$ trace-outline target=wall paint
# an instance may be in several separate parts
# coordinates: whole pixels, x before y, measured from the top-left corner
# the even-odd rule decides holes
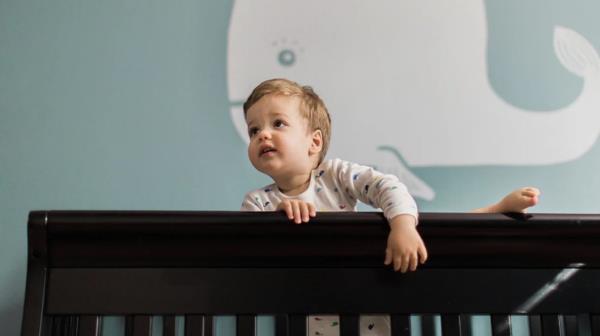
[[[229,119],[226,74],[226,38],[232,3],[192,1],[163,2],[138,0],[90,2],[60,0],[51,2],[4,0],[0,4],[0,324],[3,335],[17,336],[20,328],[26,265],[26,221],[28,211],[35,209],[92,209],[237,210],[244,192],[270,182],[267,178],[253,171],[246,158],[245,148]],[[517,106],[542,111],[566,105],[577,96],[582,83],[561,67],[550,51],[535,53],[528,46],[556,24],[570,26],[583,34],[600,50],[600,23],[591,16],[600,11],[600,5],[591,1],[486,1],[490,40],[488,59],[491,84],[502,98]],[[433,201],[419,203],[422,211],[464,211],[495,200],[507,191],[522,185],[537,185],[544,191],[537,212],[600,212],[600,149],[597,144],[579,160],[551,166],[506,167],[498,166],[468,167],[422,167],[414,171],[439,191]]]

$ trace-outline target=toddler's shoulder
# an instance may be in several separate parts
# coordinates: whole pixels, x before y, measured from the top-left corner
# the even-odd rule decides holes
[[[263,187],[250,191],[246,193],[245,198],[253,197],[261,197],[259,198],[267,197],[273,192],[277,190],[276,188],[277,188],[276,184],[272,183],[274,184],[267,185]]]
[[[242,210],[266,211],[273,210],[272,208],[275,206],[275,200],[278,198],[275,196],[276,190],[276,185],[272,184],[264,187],[253,190],[247,193],[244,198],[242,205]]]
[[[317,169],[324,170],[334,170],[343,167],[349,166],[356,165],[355,163],[337,158],[333,158],[335,159],[331,159],[325,160],[319,165]]]
[[[356,163],[356,162],[349,161],[337,158],[323,161],[318,168],[322,171],[328,172],[332,172],[338,174],[346,174],[353,173],[357,171],[361,171],[372,170],[372,167]]]

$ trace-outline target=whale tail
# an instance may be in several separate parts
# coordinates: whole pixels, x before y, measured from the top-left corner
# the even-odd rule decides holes
[[[402,183],[405,184],[410,194],[414,197],[423,199],[427,201],[432,201],[435,197],[435,193],[433,189],[409,169],[407,164],[403,159],[400,153],[392,146],[380,146],[376,149],[380,151],[392,154],[391,156],[387,155],[382,161],[376,165],[377,169],[385,173],[389,173],[397,176]]]
[[[575,31],[565,27],[560,26],[556,26],[554,30],[554,49],[558,59],[566,69],[578,76],[585,77],[592,73],[600,73],[600,59],[593,45],[585,38]]]

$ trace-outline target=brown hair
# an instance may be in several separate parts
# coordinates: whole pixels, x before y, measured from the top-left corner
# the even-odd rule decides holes
[[[248,109],[263,97],[270,94],[299,97],[301,101],[300,108],[301,115],[307,119],[310,131],[320,130],[322,134],[322,150],[319,156],[318,165],[322,162],[327,152],[329,144],[331,131],[331,120],[327,109],[324,103],[321,99],[310,86],[302,86],[295,82],[285,79],[270,79],[259,84],[252,92],[247,99],[243,106],[244,116],[246,116]]]

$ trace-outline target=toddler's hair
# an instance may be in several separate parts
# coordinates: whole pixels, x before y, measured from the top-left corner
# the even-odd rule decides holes
[[[295,82],[285,79],[270,79],[259,84],[252,92],[247,99],[243,106],[244,116],[246,116],[248,109],[263,97],[270,94],[299,97],[301,101],[300,108],[301,115],[307,119],[310,131],[320,130],[322,134],[323,147],[319,157],[318,165],[322,162],[327,152],[329,144],[331,131],[331,120],[327,109],[323,101],[314,91],[310,86],[302,86]]]

